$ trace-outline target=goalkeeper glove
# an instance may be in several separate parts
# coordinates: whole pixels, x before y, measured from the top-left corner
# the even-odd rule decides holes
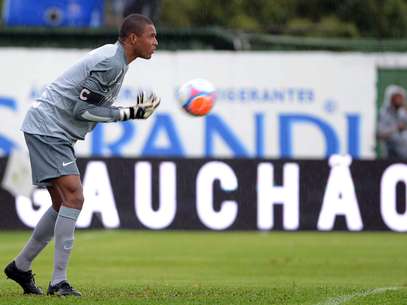
[[[138,92],[137,99],[137,105],[129,107],[120,108],[120,119],[123,121],[131,119],[147,119],[155,110],[159,106],[160,102],[160,98],[151,91],[143,91]]]

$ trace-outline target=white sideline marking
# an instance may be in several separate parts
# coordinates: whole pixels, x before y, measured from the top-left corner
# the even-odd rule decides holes
[[[330,298],[324,301],[317,304],[318,305],[339,305],[344,303],[356,297],[363,297],[371,295],[383,293],[390,290],[398,290],[401,288],[397,287],[383,287],[385,288],[380,288],[370,289],[366,291],[362,292],[359,292],[347,295],[339,296]]]

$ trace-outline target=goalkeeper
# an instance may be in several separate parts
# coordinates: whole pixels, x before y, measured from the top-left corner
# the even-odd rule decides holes
[[[160,100],[153,92],[139,91],[136,105],[129,107],[116,107],[112,105],[117,96],[130,63],[137,58],[150,59],[158,45],[155,26],[149,18],[138,14],[132,14],[125,18],[121,26],[118,41],[114,44],[108,44],[94,50],[66,71],[48,86],[26,114],[22,127],[29,152],[32,171],[33,184],[47,187],[53,203],[39,221],[26,245],[17,256],[4,270],[7,277],[17,282],[23,289],[25,294],[43,294],[42,290],[36,286],[31,269],[32,262],[54,236],[55,240],[54,259],[54,271],[46,294],[65,296],[71,295],[80,296],[80,292],[73,288],[67,280],[67,265],[73,246],[75,225],[84,201],[82,187],[73,146],[77,140],[81,140],[100,122],[115,122],[133,119],[147,119],[159,105]]]

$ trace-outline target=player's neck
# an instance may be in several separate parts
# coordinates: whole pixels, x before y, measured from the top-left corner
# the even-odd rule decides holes
[[[119,42],[123,48],[125,57],[126,57],[127,64],[129,64],[137,58],[137,55],[135,55],[132,49],[125,41],[120,41],[119,39]]]
[[[127,48],[124,48],[125,54],[127,61],[128,65],[129,64],[137,58],[137,56],[132,52],[133,51]]]

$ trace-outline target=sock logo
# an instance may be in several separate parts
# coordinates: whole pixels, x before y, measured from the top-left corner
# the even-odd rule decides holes
[[[73,239],[71,240],[66,240],[63,242],[63,246],[64,250],[71,250],[73,247]]]

